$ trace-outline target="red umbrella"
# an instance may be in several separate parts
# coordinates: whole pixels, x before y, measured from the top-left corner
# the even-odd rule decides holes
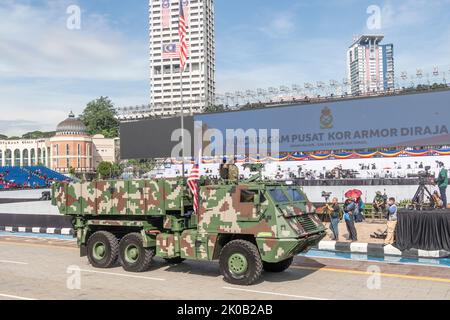
[[[348,198],[356,199],[361,197],[362,195],[362,191],[361,191],[357,189],[353,189],[351,190],[350,190],[345,193],[345,197]]]

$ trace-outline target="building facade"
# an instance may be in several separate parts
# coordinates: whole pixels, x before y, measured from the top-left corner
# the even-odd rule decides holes
[[[362,35],[348,48],[347,56],[348,76],[352,94],[365,94],[371,92],[387,91],[395,89],[394,47],[393,44],[380,44],[385,37],[381,35]]]
[[[42,165],[49,166],[51,159],[50,155],[51,151],[50,143],[48,139],[22,139],[20,140],[0,140],[0,166],[31,166]]]
[[[87,132],[85,125],[71,112],[68,118],[58,124],[55,136],[50,138],[30,140],[29,139],[11,140],[0,140],[0,166],[35,166],[42,165],[61,173],[69,173],[72,169],[79,173],[94,173],[99,163],[103,161],[114,163],[118,161],[118,155],[117,151],[118,139],[108,139],[101,135],[90,136]]]
[[[214,25],[214,0],[149,0],[150,49],[150,97],[151,113],[160,116],[168,116],[177,114],[181,112],[181,103],[183,99],[183,108],[186,113],[193,113],[200,112],[208,105],[214,103],[215,95],[215,48]],[[181,92],[180,69],[178,54],[179,43],[178,26],[180,1],[182,1],[187,23],[187,39],[189,56],[185,71],[182,76],[182,94]]]

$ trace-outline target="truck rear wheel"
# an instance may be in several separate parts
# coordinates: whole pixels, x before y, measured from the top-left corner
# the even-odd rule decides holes
[[[219,260],[220,270],[226,282],[238,285],[250,285],[255,283],[260,278],[262,270],[262,261],[257,247],[251,242],[243,240],[233,240],[223,247],[222,251],[221,251]]]
[[[282,272],[289,268],[293,261],[293,257],[290,258],[286,260],[275,263],[271,263],[263,262],[263,267],[264,271],[268,272],[279,273],[277,272]]]
[[[148,270],[150,266],[155,253],[154,248],[144,248],[142,238],[139,233],[130,233],[123,237],[119,244],[119,260],[124,270],[131,272],[143,272]]]
[[[91,235],[88,240],[87,245],[87,253],[88,259],[91,265],[96,268],[110,268],[116,263],[118,255],[119,247],[119,243],[116,237],[112,233],[104,231],[98,231]]]

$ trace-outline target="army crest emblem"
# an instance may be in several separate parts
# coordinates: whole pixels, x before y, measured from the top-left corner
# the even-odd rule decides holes
[[[333,127],[333,120],[334,120],[332,112],[330,108],[326,107],[322,109],[321,114],[320,121],[320,125],[321,129],[332,129]]]

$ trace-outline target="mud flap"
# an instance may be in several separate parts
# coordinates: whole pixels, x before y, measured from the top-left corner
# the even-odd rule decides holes
[[[86,257],[87,255],[87,246],[85,245],[81,245],[80,248],[80,257]]]

